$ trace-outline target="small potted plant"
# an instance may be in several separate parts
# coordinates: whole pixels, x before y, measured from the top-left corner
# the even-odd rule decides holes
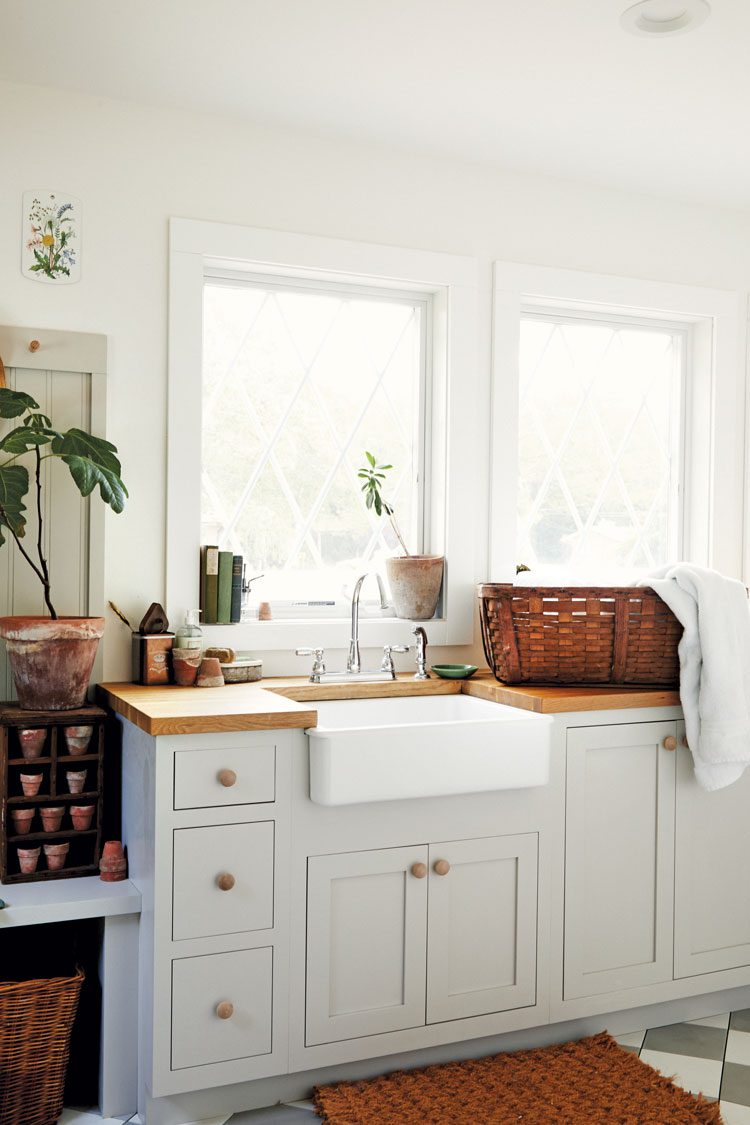
[[[82,496],[89,496],[97,486],[102,500],[118,513],[123,510],[127,495],[115,446],[76,428],[61,432],[54,429],[51,420],[41,412],[38,403],[28,394],[0,386],[0,418],[21,420],[0,441],[0,545],[6,541],[6,530],[41,583],[49,616],[16,616],[0,618],[0,635],[5,641],[21,708],[63,710],[79,707],[84,702],[98,645],[104,629],[104,618],[59,617],[52,602],[49,566],[43,551],[42,462],[54,457],[68,466],[72,479]],[[26,500],[31,484],[29,470],[18,461],[22,455],[33,452],[35,497],[38,526],[36,545],[27,547],[24,541],[26,528]]]
[[[391,464],[379,464],[371,452],[365,452],[367,464],[358,470],[367,508],[374,511],[378,517],[387,516],[394,533],[403,551],[403,555],[386,558],[386,565],[396,616],[408,620],[429,620],[435,615],[444,572],[444,556],[410,554],[396,521],[393,506],[386,501],[382,493],[387,471],[393,469]]]

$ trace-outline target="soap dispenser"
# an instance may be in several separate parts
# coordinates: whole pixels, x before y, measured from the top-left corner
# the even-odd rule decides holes
[[[200,611],[195,609],[186,611],[185,623],[177,629],[173,647],[183,649],[192,649],[199,653],[203,646],[203,635],[198,623]]]

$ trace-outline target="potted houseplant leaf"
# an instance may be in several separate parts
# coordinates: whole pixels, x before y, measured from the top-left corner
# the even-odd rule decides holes
[[[408,620],[429,620],[435,615],[444,572],[444,556],[410,554],[397,523],[393,507],[384,497],[382,492],[387,472],[393,468],[391,464],[378,464],[375,456],[369,452],[365,452],[367,464],[359,469],[358,473],[367,508],[374,511],[378,517],[386,516],[403,551],[403,555],[386,558],[386,565],[396,616]]]
[[[102,500],[118,513],[122,511],[128,494],[121,477],[121,468],[114,445],[76,428],[58,432],[30,395],[0,386],[0,418],[19,421],[0,441],[0,546],[10,534],[22,556],[40,580],[49,617],[19,616],[0,618],[0,635],[5,641],[21,708],[63,710],[81,706],[85,698],[98,645],[104,629],[104,618],[59,617],[52,601],[49,565],[43,551],[42,463],[51,458],[63,461],[81,495],[87,497],[98,487]],[[33,481],[38,527],[36,545],[26,544],[26,499]],[[33,477],[19,459],[26,454],[33,454]]]

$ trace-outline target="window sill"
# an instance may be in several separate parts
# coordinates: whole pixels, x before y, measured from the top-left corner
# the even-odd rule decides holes
[[[202,625],[206,645],[227,645],[236,650],[263,651],[288,650],[304,647],[319,647],[331,650],[347,650],[349,644],[351,628],[349,619],[255,621],[230,625]],[[361,618],[359,625],[359,640],[361,649],[380,648],[387,644],[413,645],[413,629],[417,623],[425,627],[430,645],[448,645],[448,623],[446,619],[434,619],[424,622],[412,622],[395,618]]]

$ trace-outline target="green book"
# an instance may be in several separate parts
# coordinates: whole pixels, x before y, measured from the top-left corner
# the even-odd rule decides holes
[[[219,553],[218,546],[203,546],[201,550],[201,599],[202,621],[207,624],[217,623],[218,617],[218,593]]]
[[[219,551],[218,562],[218,578],[217,623],[231,623],[231,616],[232,575],[233,563],[233,555],[231,551]]]

